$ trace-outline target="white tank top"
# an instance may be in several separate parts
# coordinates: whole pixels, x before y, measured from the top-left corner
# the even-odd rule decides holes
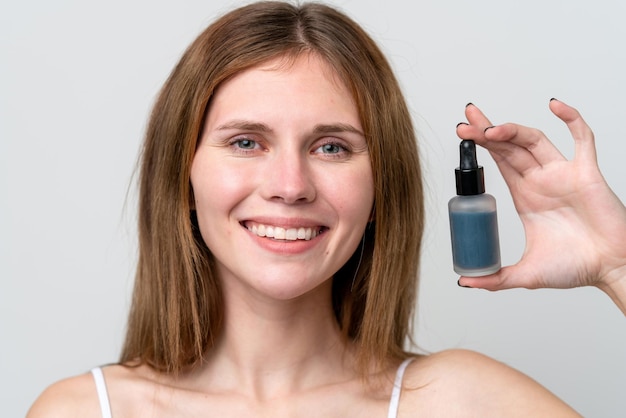
[[[101,367],[98,367],[91,370],[95,383],[100,405],[102,418],[112,418],[108,393]]]
[[[403,378],[406,368],[413,359],[409,358],[402,362],[397,370],[391,395],[387,418],[396,418],[397,416],[402,386]],[[109,398],[105,380],[101,368],[98,367],[91,370],[95,383],[100,405],[102,418],[112,418]]]

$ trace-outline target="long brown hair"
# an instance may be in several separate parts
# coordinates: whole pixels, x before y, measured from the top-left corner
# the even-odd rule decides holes
[[[190,168],[211,96],[219,84],[233,75],[277,57],[295,57],[302,53],[314,53],[326,60],[354,94],[370,153],[375,187],[375,201],[372,221],[365,231],[362,245],[333,278],[333,305],[338,322],[346,337],[355,342],[360,370],[364,374],[391,358],[403,358],[415,306],[420,247],[423,228],[423,204],[421,175],[416,140],[410,116],[397,82],[385,57],[372,39],[350,18],[328,6],[312,3],[297,6],[282,2],[259,2],[234,10],[215,21],[190,45],[162,88],[151,115],[143,147],[139,185],[139,259],[126,339],[121,358],[122,363],[140,362],[164,372],[178,372],[198,362],[218,337],[222,323],[223,305],[219,281],[212,267],[212,256],[199,234],[193,211],[193,191],[190,185]]]

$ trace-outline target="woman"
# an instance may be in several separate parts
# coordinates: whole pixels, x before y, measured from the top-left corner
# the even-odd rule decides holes
[[[421,178],[413,127],[399,87],[383,54],[357,24],[328,6],[269,2],[249,5],[221,17],[194,41],[168,79],[157,101],[149,123],[142,156],[139,219],[140,255],[128,331],[120,363],[57,383],[44,392],[28,414],[33,417],[62,416],[222,416],[504,416],[577,415],[570,408],[528,377],[480,354],[457,350],[419,357],[405,351],[414,306],[423,218]],[[459,124],[457,134],[485,146],[495,158],[511,190],[526,229],[528,249],[520,263],[485,278],[461,278],[459,285],[486,288],[599,286],[625,311],[626,289],[626,209],[608,188],[597,168],[592,134],[575,110],[554,99],[549,106],[568,125],[577,144],[576,159],[567,162],[539,131],[512,124],[494,127],[473,104],[466,107],[467,124]],[[554,254],[558,244],[567,242],[571,252]],[[580,176],[568,183],[572,172]]]

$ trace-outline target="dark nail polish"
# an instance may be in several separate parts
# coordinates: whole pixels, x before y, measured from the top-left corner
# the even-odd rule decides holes
[[[465,107],[467,108],[468,107],[474,104],[472,102],[468,102],[470,103],[467,103]]]
[[[457,128],[462,125],[469,125],[468,123],[464,122],[459,122],[456,126]]]
[[[554,98],[551,98],[550,101],[551,102],[559,99]]]
[[[471,288],[470,286],[462,285],[460,283],[460,278],[457,282],[457,284],[459,287],[466,288]]]

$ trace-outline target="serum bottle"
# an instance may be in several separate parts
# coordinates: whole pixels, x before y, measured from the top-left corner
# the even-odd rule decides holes
[[[457,274],[470,277],[484,276],[497,272],[501,266],[497,219],[496,201],[494,197],[485,193],[483,167],[477,165],[476,146],[473,140],[463,140],[460,145],[460,165],[455,171],[457,196],[451,199],[448,203],[454,270]]]

